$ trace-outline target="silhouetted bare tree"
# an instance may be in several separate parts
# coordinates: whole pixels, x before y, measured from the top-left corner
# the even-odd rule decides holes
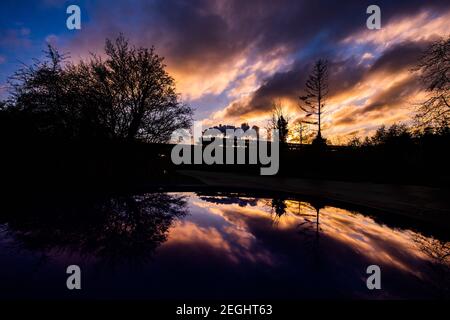
[[[266,128],[269,136],[272,130],[278,130],[279,136],[279,141],[284,144],[287,140],[289,133],[289,126],[288,128],[289,120],[289,116],[285,114],[285,113],[280,102],[274,102],[272,105],[272,112],[271,117],[268,122]]]
[[[315,63],[311,73],[305,84],[305,90],[304,88],[305,95],[299,97],[300,100],[299,107],[305,113],[305,118],[313,117],[316,120],[311,121],[303,120],[306,122],[317,125],[317,135],[315,141],[321,143],[325,142],[321,135],[322,125],[322,118],[324,113],[325,101],[329,92],[328,83],[328,64],[327,60],[319,59]]]
[[[192,117],[192,109],[181,102],[175,90],[174,79],[166,72],[162,57],[156,54],[154,48],[135,48],[121,35],[114,41],[106,40],[105,53],[106,57],[102,59],[95,55],[91,56],[89,60],[78,63],[65,63],[63,55],[49,45],[46,61],[37,61],[31,66],[26,66],[15,73],[11,80],[13,96],[12,105],[20,110],[27,112],[36,118],[38,129],[51,136],[91,139],[97,137],[130,141],[135,139],[150,142],[167,142],[172,132],[177,129],[189,127]]]
[[[431,44],[421,57],[413,71],[420,71],[420,76],[428,95],[427,99],[420,104],[417,109],[417,120],[421,126],[434,126],[443,121],[447,123],[450,119],[450,85],[449,81],[450,75],[450,37],[439,40]]]
[[[46,59],[42,61],[36,59],[32,65],[25,65],[17,71],[14,74],[9,80],[12,95],[8,104],[18,117],[20,116],[18,126],[24,126],[25,119],[33,120],[26,123],[33,123],[33,126],[37,133],[53,136],[61,137],[69,134],[70,128],[68,127],[71,122],[69,118],[70,106],[70,101],[72,98],[76,101],[76,94],[70,87],[68,82],[70,75],[64,71],[62,64],[64,56],[60,54],[49,45],[46,54]],[[30,132],[34,131],[28,128]]]

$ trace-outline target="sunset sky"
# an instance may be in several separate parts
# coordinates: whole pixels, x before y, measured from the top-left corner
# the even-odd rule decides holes
[[[378,126],[410,119],[412,105],[420,100],[420,86],[411,69],[423,49],[432,41],[440,37],[450,35],[450,1],[416,0],[401,1],[269,0],[201,0],[63,1],[59,0],[19,1],[2,0],[0,4],[0,97],[6,97],[6,80],[22,63],[31,63],[33,58],[40,58],[47,41],[64,52],[70,52],[70,59],[75,60],[88,56],[90,52],[102,52],[105,37],[115,38],[121,31],[135,45],[149,47],[154,45],[158,53],[165,57],[168,71],[176,80],[177,90],[185,101],[195,108],[195,120],[204,120],[206,126],[225,124],[238,125],[243,122],[264,127],[270,111],[272,101],[279,100],[291,115],[291,122],[301,116],[297,102],[314,60],[324,58],[329,60],[330,94],[327,104],[324,135],[336,143],[344,141],[352,135],[368,135]],[[81,7],[81,30],[67,30],[66,25],[66,7],[75,3]],[[381,30],[366,29],[366,7],[376,3],[381,9]]]

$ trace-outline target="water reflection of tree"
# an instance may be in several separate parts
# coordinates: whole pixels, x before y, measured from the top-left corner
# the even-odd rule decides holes
[[[82,255],[94,256],[104,262],[114,264],[123,262],[136,263],[145,262],[149,259],[156,248],[167,239],[167,232],[174,219],[186,215],[185,201],[183,197],[170,195],[162,193],[153,193],[134,196],[119,196],[97,199],[73,198],[69,201],[65,200],[57,203],[45,204],[18,209],[11,208],[13,213],[0,216],[0,222],[8,225],[7,232],[15,241],[17,248],[41,252],[78,253]]]
[[[413,239],[420,251],[424,253],[429,259],[429,267],[430,271],[428,275],[436,291],[437,296],[440,298],[450,298],[450,242],[441,241],[433,238],[428,238],[419,234],[414,234]]]
[[[296,215],[302,218],[304,220],[297,225],[298,230],[298,234],[303,238],[302,244],[307,251],[312,255],[314,264],[319,269],[321,265],[320,234],[321,230],[320,223],[320,210],[325,207],[325,203],[319,200],[315,200],[308,203],[304,202],[298,202],[298,209]]]
[[[318,242],[321,229],[320,226],[320,210],[324,208],[325,204],[321,201],[317,200],[309,203],[301,202],[298,203],[298,211],[297,215],[303,218],[305,220],[298,225],[300,234],[310,235],[313,233]],[[310,213],[314,211],[316,213]]]
[[[196,192],[197,196],[202,200],[208,202],[216,204],[237,204],[241,207],[248,205],[252,206],[256,206],[258,199],[247,195],[238,193],[222,192],[217,192],[213,194],[210,192],[205,193],[203,192]]]
[[[278,224],[281,217],[286,214],[287,205],[286,203],[286,199],[284,198],[273,198],[270,202],[270,210],[271,215],[273,218],[273,222],[275,225]]]
[[[298,225],[300,233],[311,234],[312,229],[317,239],[320,231],[320,223],[319,218],[320,214],[320,210],[325,207],[324,203],[317,201],[312,202],[308,203],[299,201],[289,200],[285,197],[275,197],[271,200],[263,200],[264,205],[270,209],[270,213],[275,225],[277,225],[282,217],[287,213],[288,209],[292,213],[303,219],[303,222]],[[297,212],[295,212],[295,205],[291,206],[288,206],[288,202],[297,204]],[[313,210],[314,214],[311,213]]]

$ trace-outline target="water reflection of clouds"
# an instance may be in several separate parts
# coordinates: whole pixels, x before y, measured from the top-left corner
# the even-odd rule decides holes
[[[23,278],[37,264],[43,281],[57,285],[58,281],[52,278],[55,269],[61,269],[68,262],[83,265],[86,276],[102,290],[110,282],[109,273],[115,266],[119,273],[111,275],[119,288],[127,288],[134,293],[138,286],[143,291],[136,296],[155,297],[173,297],[175,286],[180,297],[204,296],[231,297],[358,297],[428,297],[439,291],[440,296],[448,295],[450,244],[410,230],[404,230],[362,214],[329,206],[319,201],[305,202],[284,198],[261,198],[237,195],[213,194],[199,196],[193,193],[173,193],[91,200],[64,202],[64,207],[53,205],[7,213],[0,214],[0,225],[3,229],[0,239],[0,259],[4,260],[0,280],[15,288],[14,279]],[[369,264],[378,264],[382,268],[383,290],[376,293],[368,291],[365,284],[366,269]],[[104,280],[99,279],[96,270],[107,271]],[[106,292],[91,291],[92,296],[103,296]],[[48,289],[50,294],[59,292]]]
[[[211,253],[214,252],[213,256],[220,255],[220,259],[226,258],[231,262],[235,264],[243,262],[264,263],[269,265],[273,264],[273,259],[268,251],[263,248],[257,248],[255,236],[246,229],[240,226],[224,220],[220,226],[202,226],[197,223],[185,220],[176,222],[173,226],[168,239],[167,243],[162,246],[162,250],[169,247],[176,246],[188,247],[191,252],[196,250],[196,254],[200,255],[207,252]]]
[[[247,259],[254,262],[261,261],[260,248],[271,248],[271,246],[258,244],[258,242],[267,240],[264,236],[274,239],[274,233],[278,232],[291,233],[291,235],[282,237],[301,246],[302,239],[297,237],[299,229],[305,228],[321,239],[323,247],[341,247],[340,252],[344,251],[348,254],[358,256],[369,263],[382,264],[384,268],[391,268],[410,273],[413,277],[423,278],[427,276],[420,267],[416,269],[416,265],[430,262],[430,255],[425,253],[414,240],[421,235],[410,230],[402,230],[389,227],[378,223],[370,217],[357,213],[329,206],[320,209],[319,224],[315,223],[317,212],[315,208],[307,203],[293,200],[284,200],[284,212],[276,217],[277,221],[276,226],[272,223],[274,216],[270,206],[273,201],[265,199],[260,199],[244,206],[242,201],[234,202],[229,200],[225,202],[209,197],[202,200],[196,199],[190,202],[199,207],[208,209],[210,213],[223,218],[223,225],[217,228],[216,232],[203,236],[201,241],[216,243],[217,238],[221,238],[221,248],[236,261],[240,259]],[[264,258],[269,256],[271,262],[277,261],[274,252],[265,249]],[[426,244],[436,240],[430,239],[422,236],[421,240]],[[440,262],[448,265],[448,260]],[[268,228],[277,230],[263,231]],[[185,235],[189,239],[189,232]]]

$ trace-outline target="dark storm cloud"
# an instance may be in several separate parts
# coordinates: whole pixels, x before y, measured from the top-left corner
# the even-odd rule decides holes
[[[357,118],[353,115],[353,112],[348,112],[347,114],[338,118],[333,122],[335,126],[344,125],[351,125],[357,122]]]
[[[303,48],[316,38],[320,36],[320,42],[330,45],[355,31],[364,29],[367,16],[364,11],[373,1],[352,0],[343,2],[327,0],[317,1],[287,0],[270,1],[252,0],[243,1],[239,0],[225,1],[196,0],[194,1],[165,1],[152,7],[170,35],[171,45],[169,55],[175,57],[180,61],[184,58],[188,61],[204,63],[209,59],[214,63],[227,60],[236,54],[248,50],[253,50],[262,55],[276,48],[282,47],[294,52]],[[382,7],[383,22],[387,23],[391,18],[419,11],[426,6],[437,8],[444,6],[450,6],[442,1],[381,1],[377,4]]]
[[[256,56],[266,54],[277,48],[282,47],[291,52],[296,52],[320,35],[320,41],[329,45],[355,31],[365,28],[366,15],[365,10],[373,1],[352,0],[344,2],[328,0],[311,1],[301,0],[227,0],[163,0],[145,1],[141,0],[129,2],[116,1],[113,6],[109,2],[100,2],[92,18],[92,25],[103,32],[81,33],[82,38],[110,35],[119,30],[136,41],[154,44],[163,50],[165,55],[178,66],[193,67],[226,63],[243,52],[252,52]],[[382,7],[383,22],[387,23],[392,17],[417,12],[425,7],[438,7],[446,5],[444,1],[409,0],[411,1],[379,1],[378,5]],[[103,39],[92,39],[101,43]]]
[[[224,57],[232,57],[243,49],[243,45],[238,41],[234,41],[234,32],[231,25],[226,20],[224,16],[220,14],[220,9],[215,1],[202,0],[184,1],[175,0],[177,1],[156,1],[149,4],[147,9],[150,13],[150,19],[155,19],[155,23],[160,33],[151,35],[157,43],[162,43],[167,54],[172,61],[179,65],[206,62],[217,63],[224,59]]]
[[[407,100],[419,88],[420,84],[416,77],[409,77],[404,80],[399,82],[371,98],[371,102],[363,108],[356,110],[355,114],[363,114],[375,111],[382,111],[385,109],[398,104],[403,101]]]
[[[399,44],[385,51],[381,57],[375,62],[371,68],[371,72],[376,72],[380,71],[385,72],[396,72],[403,69],[412,67],[417,61],[424,50],[431,42],[425,41],[413,42],[409,41]]]
[[[371,98],[368,104],[360,107],[352,107],[348,109],[344,109],[333,121],[334,125],[338,126],[341,125],[351,125],[360,122],[362,117],[373,119],[375,119],[383,117],[385,113],[401,106],[404,102],[409,100],[411,96],[419,90],[420,86],[419,80],[415,77],[408,77],[376,95]]]
[[[297,99],[302,94],[302,90],[313,65],[312,62],[307,63],[297,62],[289,71],[277,73],[268,79],[256,90],[247,104],[237,103],[227,108],[226,116],[241,116],[251,113],[259,113],[271,110],[273,100],[280,98],[286,98],[292,100]],[[367,70],[364,66],[360,65],[352,58],[340,61],[329,61],[329,81],[332,85],[330,87],[330,97],[346,90],[350,89],[360,81],[361,81]]]
[[[356,89],[374,73],[390,73],[403,71],[411,66],[426,43],[420,42],[409,42],[392,46],[387,51],[375,54],[376,60],[361,61],[362,54],[372,48],[368,40],[361,46],[346,43],[342,40],[366,31],[366,8],[374,2],[370,0],[351,0],[343,2],[332,0],[183,0],[136,0],[129,2],[99,0],[88,9],[92,19],[75,37],[69,51],[77,50],[81,52],[100,51],[106,37],[115,37],[120,31],[135,44],[147,47],[155,45],[158,53],[164,56],[171,72],[175,75],[178,88],[183,87],[180,93],[189,95],[194,92],[192,100],[210,95],[221,98],[227,96],[227,89],[239,87],[239,77],[247,76],[243,69],[226,75],[226,70],[235,71],[237,61],[245,60],[242,69],[258,62],[268,63],[277,58],[283,62],[294,61],[290,69],[286,71],[286,64],[281,63],[283,70],[277,67],[269,72],[258,74],[259,70],[251,71],[257,76],[256,87],[251,88],[250,96],[232,101],[236,96],[229,96],[227,101],[210,99],[202,107],[203,114],[208,113],[212,116],[225,105],[229,105],[219,116],[232,118],[264,113],[270,110],[273,100],[285,98],[295,102],[300,94],[315,58],[327,58],[330,62],[330,98]],[[450,10],[450,1],[414,0],[381,1],[375,3],[381,7],[382,26],[388,26],[390,22],[403,17],[412,17],[425,11],[438,14]],[[362,105],[358,112],[375,113],[377,109],[382,109],[390,103],[389,99],[397,96],[393,93],[370,98],[369,105]],[[214,86],[214,90],[208,91],[215,75],[227,83]],[[350,123],[353,118],[336,120]]]
[[[307,65],[303,65],[299,66],[296,66],[288,72],[277,73],[263,83],[252,96],[251,100],[246,104],[236,103],[227,108],[226,116],[241,116],[255,112],[258,113],[268,111],[272,108],[272,104],[274,100],[279,98],[296,97],[299,93],[299,86],[305,82],[307,73]]]
[[[269,111],[272,107],[272,102],[277,99],[281,99],[285,98],[293,100],[298,98],[302,94],[301,90],[305,83],[312,67],[312,63],[297,62],[288,72],[280,72],[265,80],[263,84],[255,91],[250,100],[245,104],[237,102],[228,107],[225,115],[232,116],[240,116],[252,113],[259,113]],[[334,85],[330,87],[330,96],[351,88],[362,79],[365,72],[364,67],[357,64],[353,58],[341,61],[330,61],[329,69],[330,71],[329,80]]]
[[[420,88],[420,83],[418,78],[411,74],[410,76],[375,95],[371,97],[368,103],[361,107],[353,107],[347,112],[343,112],[333,120],[335,125],[348,125],[356,123],[360,120],[360,117],[370,114],[372,118],[381,117],[384,112],[396,107],[400,106],[402,102],[413,102],[409,100]],[[417,61],[429,43],[424,40],[419,42],[404,42],[399,44],[384,52],[370,68],[366,71],[366,75],[370,75],[377,72],[384,73],[393,73],[409,71],[416,65]]]
[[[389,74],[412,69],[429,42],[420,41],[422,42],[406,42],[400,43],[387,50],[370,66],[359,63],[354,57],[344,60],[337,61],[329,60],[329,68],[330,98],[339,94],[344,93],[376,73],[385,73]],[[289,71],[281,73],[277,73],[266,80],[260,88],[256,90],[249,102],[245,105],[237,103],[227,108],[226,116],[241,116],[252,113],[259,113],[271,110],[271,103],[274,99],[281,98],[296,99],[301,95],[301,91],[312,66],[312,60],[308,64],[297,62]],[[395,86],[384,92],[378,96],[373,97],[373,102],[364,108],[358,110],[358,114],[372,111],[378,108],[382,108],[387,105],[396,103],[405,96],[405,92],[410,93],[417,89],[417,81],[410,80]],[[342,122],[351,122],[350,120],[338,119]]]

